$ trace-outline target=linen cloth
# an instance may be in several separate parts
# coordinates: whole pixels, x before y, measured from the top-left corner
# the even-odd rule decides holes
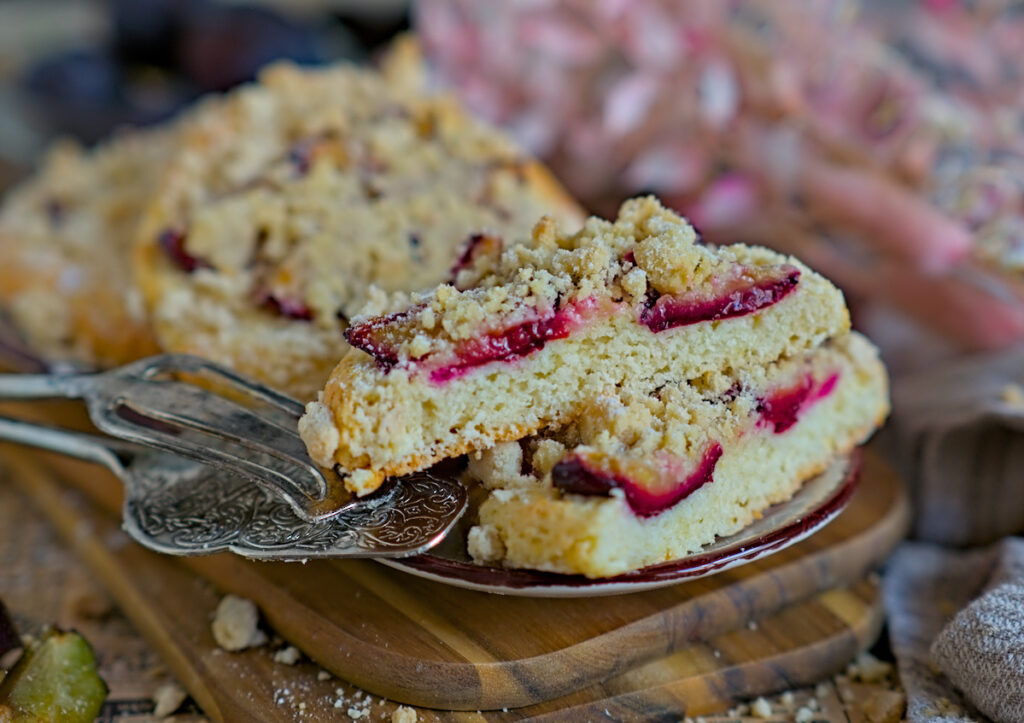
[[[895,380],[893,387],[894,412],[889,439],[909,482],[915,511],[913,536],[925,542],[906,542],[891,558],[884,578],[884,597],[892,645],[908,700],[907,719],[912,722],[965,723],[972,721],[1024,722],[1024,539],[1011,536],[1024,534],[1024,348],[1009,352],[961,360]]]
[[[907,696],[907,719],[912,723],[968,723],[990,719],[1002,723],[1024,721],[1024,539],[1009,538],[990,548],[959,552],[927,543],[907,542],[892,556],[885,575],[883,593],[892,647]]]

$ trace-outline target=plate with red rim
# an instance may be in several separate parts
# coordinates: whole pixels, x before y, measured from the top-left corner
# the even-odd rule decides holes
[[[833,461],[825,471],[804,483],[792,498],[768,508],[760,518],[732,536],[716,540],[692,555],[613,577],[597,578],[531,570],[510,569],[473,564],[465,548],[467,522],[453,530],[442,543],[425,554],[407,558],[377,560],[382,564],[430,580],[466,589],[514,596],[567,598],[625,594],[659,588],[707,576],[763,558],[798,543],[823,528],[840,514],[849,502],[859,479],[861,453],[859,449]]]

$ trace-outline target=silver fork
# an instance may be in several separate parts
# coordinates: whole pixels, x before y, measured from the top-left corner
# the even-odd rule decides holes
[[[442,518],[453,523],[466,507],[466,491],[456,479],[419,475],[419,486],[406,480],[370,501],[356,499],[344,489],[343,481],[333,474],[326,477],[309,458],[295,428],[304,407],[299,402],[242,375],[198,357],[169,354],[147,358],[110,371],[90,374],[0,374],[0,399],[83,398],[93,423],[102,431],[117,439],[186,457],[202,464],[185,468],[170,455],[139,455],[138,447],[97,437],[7,420],[0,427],[0,436],[101,462],[135,486],[152,492],[154,484],[143,485],[138,481],[155,479],[153,469],[175,468],[174,488],[185,478],[201,478],[206,486],[228,486],[231,494],[238,494],[237,481],[249,481],[287,503],[300,522],[317,523],[354,509],[378,509],[397,502],[395,489],[407,498],[411,489],[432,499]],[[228,394],[232,399],[183,380],[182,375],[193,377]],[[192,494],[203,486],[189,485]],[[32,433],[25,426],[43,431]],[[294,533],[280,531],[286,537]]]
[[[106,372],[86,374],[21,374],[0,376],[0,399],[80,398],[85,401],[91,420],[100,430],[116,438],[182,455],[211,466],[248,477],[285,498],[303,519],[314,522],[336,514],[354,502],[339,481],[329,481],[310,460],[296,431],[297,418],[304,412],[302,403],[216,364],[194,356],[170,354],[146,358]],[[182,374],[190,374],[225,389],[241,401],[234,401],[181,379]]]
[[[335,516],[316,522],[303,521],[283,498],[251,483],[248,479],[174,455],[154,451],[129,442],[0,416],[0,439],[18,442],[101,464],[121,478],[125,488],[121,527],[135,540],[147,547],[166,554],[191,555],[228,551],[253,559],[274,560],[301,560],[324,557],[355,557],[378,558],[405,557],[426,551],[443,540],[467,507],[465,489],[453,480],[424,473],[409,476],[357,504],[347,506]]]

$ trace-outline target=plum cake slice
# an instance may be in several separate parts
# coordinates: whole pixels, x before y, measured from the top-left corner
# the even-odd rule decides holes
[[[470,456],[469,474],[489,490],[467,541],[470,552],[477,562],[599,577],[609,576],[683,557],[719,537],[734,534],[758,517],[770,505],[790,498],[804,481],[865,440],[888,412],[887,377],[873,346],[859,334],[849,333],[821,346],[765,365],[715,371],[687,381],[669,383],[647,394],[633,391],[598,395],[586,405],[576,421],[556,431],[498,445]]]
[[[475,237],[459,257],[452,279],[390,314],[354,319],[345,336],[352,349],[338,364],[317,401],[310,403],[299,427],[311,455],[318,463],[339,468],[351,489],[361,495],[376,489],[385,477],[420,470],[440,460],[570,423],[588,401],[605,393],[640,394],[726,368],[760,367],[815,347],[849,331],[849,317],[841,294],[831,283],[796,260],[763,248],[740,245],[713,248],[701,244],[688,223],[649,197],[625,202],[615,222],[592,218],[575,234],[564,234],[550,218],[540,220],[528,241],[509,245],[496,238]]]

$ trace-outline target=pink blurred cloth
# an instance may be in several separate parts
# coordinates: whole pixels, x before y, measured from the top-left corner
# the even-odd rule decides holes
[[[453,85],[478,113],[510,130],[531,151],[545,158],[571,191],[597,212],[610,213],[623,197],[653,191],[690,217],[708,241],[758,241],[808,257],[852,292],[897,305],[970,346],[992,349],[1024,337],[1024,146],[1021,141],[1024,55],[1017,50],[1024,23],[1006,2],[991,0],[860,4],[846,0],[598,0],[424,0],[416,5],[416,25],[428,58],[441,82]],[[931,290],[929,305],[893,288],[893,276],[908,276],[909,288]],[[860,268],[831,248],[841,236],[847,250],[855,244]]]

